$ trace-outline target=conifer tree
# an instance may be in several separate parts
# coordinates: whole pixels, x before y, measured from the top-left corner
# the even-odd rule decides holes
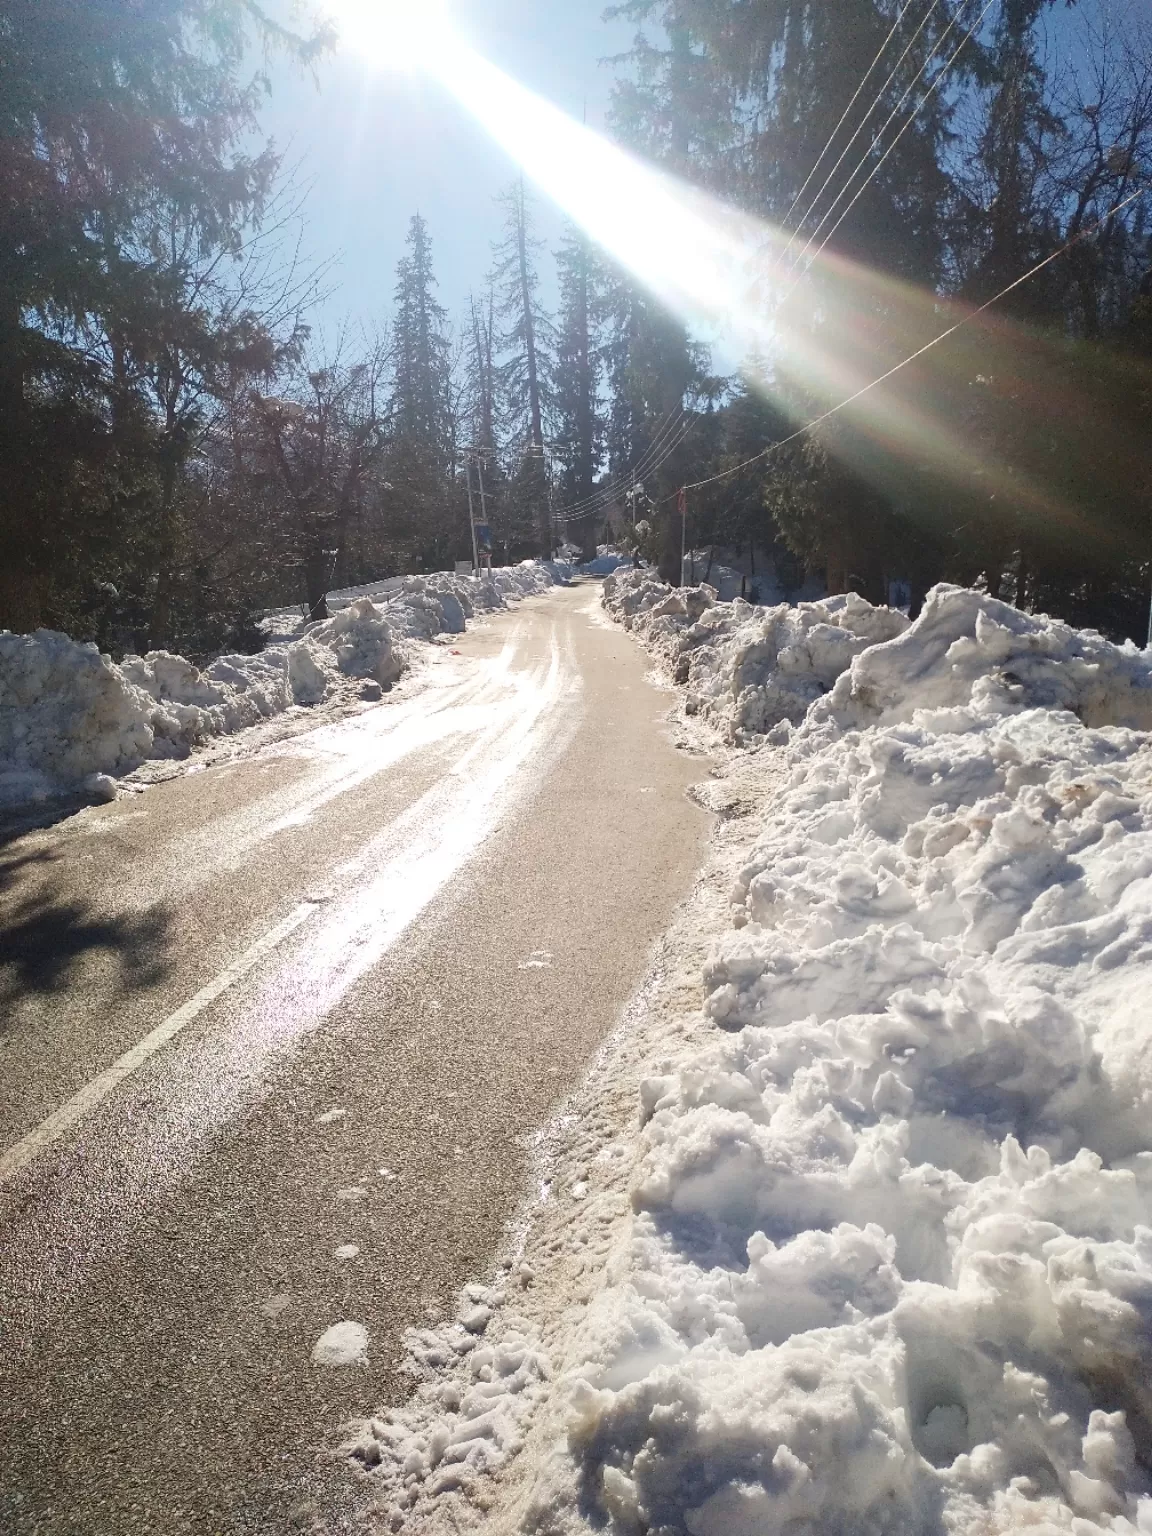
[[[473,511],[477,521],[487,523],[506,557],[509,531],[504,514],[506,483],[500,459],[497,431],[499,381],[495,353],[497,342],[494,293],[490,285],[481,300],[472,295],[470,303],[466,374],[467,414],[469,437],[465,471],[472,484]]]
[[[692,419],[695,405],[713,390],[707,349],[691,341],[683,324],[631,276],[618,270],[612,273],[606,288],[603,357],[610,398],[606,432],[608,461],[613,476],[624,484],[639,467],[647,500],[663,508],[648,519],[654,526],[661,572],[667,580],[679,580],[680,527],[666,499],[686,479],[700,444],[694,440]]]
[[[418,447],[430,463],[447,470],[450,450],[451,427],[448,413],[450,353],[446,311],[435,298],[436,279],[432,267],[431,243],[426,222],[418,213],[412,217],[406,242],[408,252],[397,264],[394,334],[395,364],[392,404],[393,431],[396,442]]]
[[[390,445],[387,473],[399,508],[408,520],[418,563],[447,561],[450,551],[462,545],[461,529],[455,526],[463,521],[455,481],[455,425],[452,398],[452,352],[446,311],[436,298],[431,243],[426,221],[417,213],[410,221],[406,254],[398,261],[393,334],[394,372],[390,404]]]
[[[931,57],[961,0],[940,0],[935,6],[908,6],[904,0],[838,0],[835,5],[812,5],[809,0],[782,0],[752,5],[739,0],[625,0],[608,14],[658,26],[656,37],[641,34],[631,54],[632,76],[616,94],[613,116],[619,135],[675,172],[759,214],[781,220],[787,215],[865,73],[895,25],[888,61],[904,60],[876,106],[876,90],[864,90],[834,141],[841,148],[861,123],[864,128],[836,183],[837,189],[922,67],[923,107],[833,244],[884,269],[930,281],[939,273],[943,244],[941,211],[950,189],[938,155],[950,119],[947,92],[924,93],[967,28],[963,27]],[[819,174],[793,213],[794,228],[825,177]],[[804,226],[813,229],[832,192]],[[950,72],[957,79],[967,59],[962,55]],[[886,68],[872,77],[878,88],[889,74]],[[822,168],[831,171],[836,151]]]
[[[534,526],[536,546],[541,555],[550,554],[549,476],[545,452],[545,420],[550,417],[553,403],[554,351],[553,323],[540,302],[538,274],[534,258],[541,245],[533,231],[531,208],[521,176],[498,199],[505,212],[505,235],[494,249],[495,260],[491,278],[501,324],[500,347],[502,358],[499,373],[505,438],[510,456],[510,510],[523,535]]]
[[[472,295],[470,302],[467,375],[472,446],[488,455],[493,455],[496,448],[496,423],[498,382],[495,358],[495,299],[490,287],[481,302]]]
[[[250,47],[279,40],[298,58],[313,57],[326,38],[298,39],[277,26],[251,0],[170,0],[162,6],[119,0],[79,5],[69,0],[3,0],[0,10],[3,63],[0,73],[0,448],[6,512],[0,536],[0,623],[54,622],[83,632],[90,591],[109,570],[147,565],[155,511],[164,496],[164,481],[187,455],[189,438],[158,429],[146,375],[159,336],[180,332],[186,352],[210,354],[216,345],[214,313],[196,302],[196,281],[206,261],[240,252],[246,227],[261,214],[277,171],[276,155],[247,148],[255,111],[268,82],[247,67]],[[197,260],[173,263],[153,237],[166,209],[177,210]]]
[[[605,270],[588,236],[574,224],[567,231],[556,255],[560,292],[555,371],[555,456],[560,469],[558,491],[562,503],[573,505],[589,500],[605,448],[605,425],[601,393],[604,359],[602,350],[605,294]],[[566,529],[568,536],[581,536],[586,558],[595,554],[595,514]]]

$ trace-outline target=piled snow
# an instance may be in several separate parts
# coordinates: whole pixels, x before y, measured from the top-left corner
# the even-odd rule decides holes
[[[698,550],[685,556],[682,567],[682,578],[685,584],[693,585],[699,580],[705,582],[714,589],[720,601],[729,601],[741,597],[749,585],[759,588],[764,582],[715,560],[709,561],[707,551]]]
[[[440,633],[460,634],[473,613],[501,608],[564,577],[561,568],[530,562],[475,578],[440,575],[407,578],[389,585],[387,600],[379,607],[368,597],[356,598],[327,621],[304,626],[297,637],[253,655],[223,655],[201,670],[182,657],[158,651],[115,664],[94,647],[46,629],[27,636],[0,631],[0,807],[41,800],[88,785],[89,792],[108,799],[108,776],[128,772],[147,758],[181,757],[204,739],[239,731],[295,706],[319,704],[340,696],[350,678],[389,687],[407,662],[401,641],[428,641]]]
[[[820,1532],[1123,1535],[1152,1532],[1152,1029],[1152,742],[1152,657],[959,589],[937,588],[912,628],[857,656],[787,745],[790,785],[733,870],[732,929],[718,939],[705,973],[706,1012],[723,1032],[705,1052],[674,1054],[644,1086],[630,1238],[583,1325],[580,1366],[568,1375],[568,1436],[537,1483],[523,1528],[729,1536],[814,1536]]]
[[[632,568],[632,558],[602,545],[593,559],[585,562],[578,567],[582,574],[593,576],[607,576],[624,567]]]
[[[711,585],[674,589],[647,571],[618,572],[605,581],[603,601],[608,610],[664,659],[676,681],[688,684],[687,713],[702,715],[729,739],[741,743],[784,722],[799,723],[813,702],[826,693],[862,650],[903,633],[909,622],[898,610],[874,607],[854,593],[792,606],[756,607],[738,598],[729,603],[719,602]]]
[[[47,796],[54,783],[77,784],[93,772],[116,773],[149,755],[154,737],[143,699],[108,658],[100,655],[95,646],[80,646],[55,631],[39,631],[33,635],[0,634],[0,803]]]
[[[356,601],[330,619],[309,627],[305,642],[313,652],[319,647],[326,647],[334,654],[339,670],[349,676],[372,679],[387,687],[401,674],[402,661],[394,646],[393,633],[400,628],[395,621],[393,603],[378,610],[368,597]],[[430,599],[421,598],[425,606],[434,607]]]
[[[524,1426],[546,1391],[550,1372],[546,1358],[513,1318],[507,1318],[500,1339],[490,1342],[484,1338],[490,1319],[508,1300],[506,1288],[469,1285],[461,1295],[458,1318],[444,1327],[409,1330],[405,1339],[408,1370],[422,1380],[408,1404],[353,1425],[344,1452],[372,1471],[376,1506],[385,1512],[385,1527],[399,1530],[414,1511],[416,1519],[442,1496],[468,1489],[479,1476],[496,1471],[521,1448]]]
[[[1026,705],[1073,711],[1086,725],[1120,725],[1142,730],[1152,729],[1152,660],[1129,641],[1117,647],[1092,631],[1078,631],[1059,621],[1027,615],[1009,605],[960,588],[942,586],[935,588],[914,630],[856,663],[815,718],[832,718],[840,729],[912,719],[917,710],[969,706],[996,713]]]

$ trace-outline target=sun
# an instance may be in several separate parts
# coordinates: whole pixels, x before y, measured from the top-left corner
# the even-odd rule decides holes
[[[369,67],[402,71],[412,71],[429,66],[451,32],[451,23],[443,0],[328,0],[327,8],[336,27],[340,49],[356,56]]]

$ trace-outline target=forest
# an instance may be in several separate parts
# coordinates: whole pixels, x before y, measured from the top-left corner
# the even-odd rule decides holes
[[[489,522],[499,563],[571,545],[591,553],[616,506],[642,553],[678,578],[682,514],[690,544],[771,553],[786,587],[812,575],[880,602],[897,579],[919,600],[935,581],[961,582],[1116,637],[1146,638],[1152,570],[1152,224],[1152,20],[1145,6],[1078,0],[628,0],[608,13],[635,25],[635,44],[614,66],[611,133],[630,152],[785,235],[783,264],[764,273],[758,302],[775,314],[780,351],[756,349],[726,373],[681,320],[573,224],[554,250],[538,239],[539,194],[518,178],[502,194],[503,240],[476,253],[476,290],[466,313],[450,315],[437,297],[434,229],[413,214],[388,311],[334,336],[314,319],[335,273],[301,256],[307,192],[279,149],[259,137],[260,111],[281,70],[323,72],[333,27],[290,30],[249,0],[0,0],[0,627],[60,629],[116,654],[165,647],[193,656],[256,645],[260,612],[297,601],[319,614],[325,590],[471,557],[470,513]],[[855,410],[838,410],[846,380],[882,373],[961,321],[963,327]]]

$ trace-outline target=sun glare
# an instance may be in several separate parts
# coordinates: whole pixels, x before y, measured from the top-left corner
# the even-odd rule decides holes
[[[451,34],[451,23],[443,0],[330,0],[329,9],[338,31],[340,48],[356,56],[368,68],[410,71],[426,67]]]
[[[467,109],[516,164],[613,258],[636,276],[732,369],[751,359],[773,358],[773,395],[790,384],[813,403],[852,400],[851,418],[860,432],[917,462],[929,457],[969,485],[977,476],[992,494],[1006,472],[930,406],[931,371],[874,390],[874,382],[895,361],[885,334],[872,334],[870,316],[885,316],[884,329],[908,334],[908,352],[927,341],[939,324],[938,301],[932,293],[878,275],[842,257],[820,253],[803,283],[798,262],[786,260],[790,243],[777,227],[722,202],[637,159],[509,76],[481,55],[452,24],[443,0],[332,0],[344,45],[370,68],[426,72]],[[812,324],[817,306],[825,323]]]

